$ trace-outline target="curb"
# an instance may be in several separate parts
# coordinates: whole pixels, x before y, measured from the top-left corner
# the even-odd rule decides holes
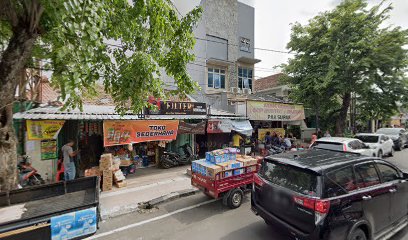
[[[157,206],[157,205],[172,201],[176,199],[193,195],[201,191],[197,189],[187,189],[181,191],[170,193],[170,194],[159,197],[146,202],[140,203],[139,204],[139,208],[142,209],[151,209]]]
[[[144,210],[154,209],[157,205],[175,200],[176,199],[193,195],[201,191],[197,189],[187,189],[181,191],[175,192],[150,200],[146,202],[139,203],[135,203],[124,206],[112,208],[108,210],[104,210],[102,205],[100,214],[102,222],[122,215],[123,215]]]

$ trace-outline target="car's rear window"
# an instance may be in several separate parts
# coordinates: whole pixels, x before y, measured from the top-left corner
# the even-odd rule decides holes
[[[291,190],[304,195],[313,196],[317,196],[317,176],[313,172],[309,172],[299,168],[289,165],[282,164],[268,161],[264,161],[259,171],[260,176],[271,183]]]
[[[325,149],[330,150],[343,151],[343,145],[342,143],[332,142],[328,142],[316,141],[313,145],[312,147],[317,148]]]
[[[356,137],[356,138],[366,143],[376,143],[378,142],[379,136],[362,135],[361,135],[357,136]]]

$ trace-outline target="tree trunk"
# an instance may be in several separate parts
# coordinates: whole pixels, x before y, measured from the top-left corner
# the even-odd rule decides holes
[[[33,46],[38,35],[29,33],[23,27],[14,31],[7,48],[2,55],[0,63],[0,157],[0,191],[9,190],[16,187],[17,175],[17,150],[16,145],[17,143],[15,133],[13,127],[13,114],[12,109],[15,98],[16,89],[20,80],[20,74],[32,52]]]
[[[346,127],[346,125],[347,113],[350,106],[351,100],[351,93],[345,93],[345,94],[343,97],[342,106],[339,114],[336,120],[336,124],[335,131],[336,136],[342,136],[344,135],[344,131]]]

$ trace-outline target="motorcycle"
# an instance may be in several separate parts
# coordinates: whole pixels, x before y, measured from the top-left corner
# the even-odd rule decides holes
[[[183,145],[178,148],[182,148],[184,154],[182,155],[179,154],[174,152],[170,152],[164,151],[160,159],[160,165],[164,168],[166,169],[177,166],[182,165],[190,164],[193,160],[197,160],[198,156],[194,155],[191,147],[188,143]]]
[[[17,165],[19,173],[19,179],[20,185],[21,187],[32,186],[38,185],[45,184],[45,182],[41,176],[42,175],[38,174],[36,169],[32,166],[30,157],[26,155],[22,157],[22,158]]]
[[[284,147],[272,146],[274,145],[270,146],[270,149],[268,149],[268,155],[272,155],[279,154],[285,152],[285,148]]]

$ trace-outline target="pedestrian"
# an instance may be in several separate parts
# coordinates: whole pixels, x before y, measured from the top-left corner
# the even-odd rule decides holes
[[[324,137],[331,137],[329,130],[327,130],[324,135]]]
[[[271,134],[268,130],[268,132],[266,132],[265,139],[264,138],[265,146],[268,150],[272,144],[272,139]]]
[[[313,133],[315,134],[312,134],[311,139],[311,143],[309,147],[310,149],[317,140],[319,138],[317,137],[317,133]]]
[[[271,140],[273,146],[278,146],[280,145],[280,141],[278,136],[276,132],[273,132]]]
[[[242,144],[243,138],[237,133],[233,135],[233,147],[240,148],[241,144]]]
[[[317,130],[316,136],[317,134],[317,138],[322,138],[323,136],[323,134],[320,128]]]
[[[291,148],[292,146],[291,140],[287,134],[286,136],[283,140],[283,143],[285,147],[287,150]]]
[[[76,172],[76,168],[74,160],[74,158],[79,152],[79,150],[75,151],[74,152],[72,147],[73,147],[75,143],[75,141],[73,140],[69,140],[62,148],[63,159],[64,169],[64,176],[65,181],[70,180],[74,180],[75,178]]]

